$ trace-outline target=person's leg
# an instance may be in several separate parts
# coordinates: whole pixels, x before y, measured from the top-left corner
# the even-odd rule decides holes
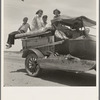
[[[7,43],[9,44],[8,47],[9,49],[13,44],[14,46],[14,42],[15,36],[16,34],[20,34],[19,33],[18,31],[13,31],[15,32],[10,33],[8,37]]]
[[[50,36],[49,35],[48,40],[49,43],[53,43],[54,41],[54,36]]]

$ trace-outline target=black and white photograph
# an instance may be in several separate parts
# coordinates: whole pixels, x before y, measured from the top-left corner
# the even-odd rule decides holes
[[[2,44],[2,65],[1,69],[2,73],[2,86],[4,89],[4,91],[7,89],[22,88],[20,92],[17,91],[16,93],[20,93],[24,89],[29,87],[34,94],[36,89],[36,95],[42,90],[49,88],[51,92],[52,91],[57,91],[55,98],[58,94],[59,96],[58,100],[72,100],[98,100],[98,60],[98,42],[99,38],[98,29],[98,0],[2,0],[2,32],[1,36]],[[59,95],[62,91],[63,96],[63,92],[62,87],[67,92],[67,96],[63,97]],[[74,93],[76,91],[83,94],[77,97]],[[5,91],[3,94],[3,100],[7,100],[4,96]],[[8,100],[11,100],[11,93]],[[24,100],[28,100],[26,95]],[[41,99],[39,96],[39,99],[34,98],[37,100]],[[79,91],[76,89],[78,87]],[[51,95],[48,93],[49,97]],[[57,100],[53,98],[52,100]],[[42,91],[41,94],[43,97]],[[18,99],[15,100],[19,100],[22,98]],[[60,91],[60,93],[57,92]],[[73,97],[76,96],[76,98]],[[85,91],[86,88],[86,93]],[[50,100],[52,99],[47,99]]]

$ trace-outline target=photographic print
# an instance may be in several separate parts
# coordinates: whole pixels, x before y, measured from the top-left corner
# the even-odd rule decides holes
[[[2,65],[2,80],[3,80],[2,84],[5,89],[10,88],[27,87],[37,88],[42,87],[46,88],[55,87],[59,88],[60,87],[65,87],[67,90],[67,87],[75,88],[79,87],[86,88],[90,87],[93,88],[93,94],[95,90],[94,96],[95,100],[99,97],[97,96],[98,76],[98,63],[97,65],[98,59],[97,55],[98,39],[98,16],[97,18],[98,12],[98,7],[97,0],[2,0],[2,58],[3,56]],[[90,88],[87,92],[92,90]],[[87,99],[82,99],[85,100]]]

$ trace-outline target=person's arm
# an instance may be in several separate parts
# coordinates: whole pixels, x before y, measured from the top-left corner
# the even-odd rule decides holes
[[[29,30],[31,31],[30,24],[29,26]]]
[[[20,30],[21,29],[23,25],[21,25],[18,29],[19,32]]]
[[[19,32],[21,28],[21,25],[18,29]]]

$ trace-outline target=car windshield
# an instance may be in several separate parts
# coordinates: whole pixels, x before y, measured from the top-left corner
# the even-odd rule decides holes
[[[89,29],[89,33],[88,34],[96,36],[96,26],[92,27],[86,27],[84,28]]]

